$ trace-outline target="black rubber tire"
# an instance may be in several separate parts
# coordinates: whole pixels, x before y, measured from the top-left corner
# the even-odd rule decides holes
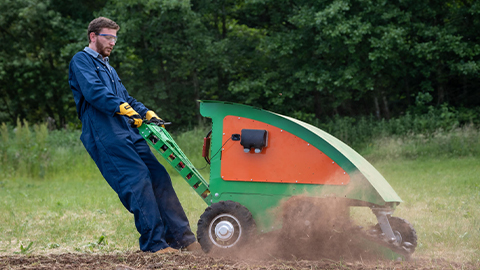
[[[220,201],[209,206],[201,216],[197,225],[197,239],[201,246],[203,251],[207,253],[213,250],[218,254],[227,250],[230,251],[238,250],[245,245],[254,233],[256,227],[255,222],[249,210],[238,202],[230,201]],[[235,233],[232,237],[231,241],[223,242],[218,240],[215,236],[215,225],[222,221],[228,221],[235,227]]]
[[[390,216],[388,220],[392,229],[394,233],[399,232],[402,238],[402,242],[401,244],[402,246],[404,242],[408,242],[412,244],[411,251],[412,254],[417,246],[417,235],[415,230],[412,225],[406,220],[402,218]],[[375,227],[376,230],[381,231],[380,225],[378,223]]]

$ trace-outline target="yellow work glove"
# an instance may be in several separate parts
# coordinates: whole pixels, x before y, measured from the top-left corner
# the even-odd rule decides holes
[[[117,114],[124,115],[130,118],[131,120],[129,122],[133,128],[134,127],[139,128],[142,124],[143,121],[142,120],[139,114],[126,102],[120,105],[120,112],[117,112]]]
[[[156,114],[156,113],[150,110],[148,111],[147,112],[145,117],[149,122],[147,123],[152,123],[158,126],[165,128],[164,123],[165,125],[165,121],[164,121],[159,117]]]

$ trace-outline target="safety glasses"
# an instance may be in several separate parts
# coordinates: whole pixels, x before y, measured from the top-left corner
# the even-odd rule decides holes
[[[96,34],[96,35],[105,37],[109,42],[112,42],[116,44],[117,40],[117,36],[109,34],[94,33]]]

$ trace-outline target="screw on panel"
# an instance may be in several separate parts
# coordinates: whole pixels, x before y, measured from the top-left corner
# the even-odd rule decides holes
[[[224,176],[220,177],[223,178],[224,178]]]
[[[225,133],[222,134],[225,135]]]
[[[298,180],[295,181],[298,182]]]
[[[217,193],[215,193],[215,197],[218,197],[220,195]]]
[[[310,144],[307,144],[308,147]]]
[[[347,172],[344,172],[344,176],[346,173]]]
[[[240,117],[237,118],[240,119]]]
[[[224,149],[225,148],[222,148],[222,152]]]
[[[283,132],[283,130],[280,131]]]
[[[332,161],[332,164],[336,163]]]

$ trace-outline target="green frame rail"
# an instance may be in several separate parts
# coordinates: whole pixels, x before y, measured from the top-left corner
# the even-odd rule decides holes
[[[183,152],[172,137],[166,130],[165,128],[151,124],[142,123],[142,127],[138,128],[140,134],[147,142],[154,149],[169,163],[209,206],[212,202],[212,196],[210,193],[209,184],[198,171]]]

